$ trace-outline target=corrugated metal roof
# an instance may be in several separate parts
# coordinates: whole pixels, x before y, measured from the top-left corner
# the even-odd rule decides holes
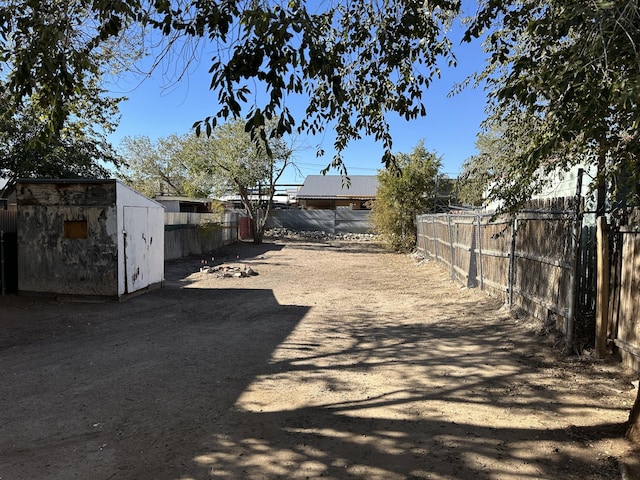
[[[317,199],[340,198],[375,198],[378,184],[377,176],[373,175],[357,175],[349,176],[350,184],[348,187],[346,178],[338,175],[310,175],[306,177],[303,185],[297,193],[297,199]]]

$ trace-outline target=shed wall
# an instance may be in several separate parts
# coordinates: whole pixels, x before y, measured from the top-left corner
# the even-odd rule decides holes
[[[18,269],[19,273],[18,286],[20,291],[89,295],[117,295],[117,226],[115,200],[115,184],[104,183],[96,184],[69,184],[47,183],[43,184],[19,184],[17,193],[18,205],[18,240],[19,248]]]

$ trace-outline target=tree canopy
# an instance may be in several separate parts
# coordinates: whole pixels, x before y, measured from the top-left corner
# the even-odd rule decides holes
[[[161,194],[195,197],[238,195],[247,213],[254,225],[254,239],[258,244],[262,241],[277,182],[287,168],[293,167],[294,140],[276,136],[270,130],[265,134],[268,144],[263,144],[259,135],[253,139],[242,121],[231,121],[217,126],[208,138],[189,134],[163,137],[154,142],[147,137],[124,138],[121,146],[124,162],[119,171],[120,177],[130,186],[151,197]]]
[[[120,144],[119,151],[123,161],[117,172],[123,181],[140,192],[152,198],[157,195],[170,195],[196,198],[209,196],[214,190],[219,182],[217,178],[199,168],[202,157],[206,157],[210,152],[210,147],[205,141],[190,134],[180,135],[172,134],[153,141],[148,136],[125,137]]]
[[[207,141],[212,147],[208,156],[200,156],[199,170],[219,179],[217,194],[235,194],[239,195],[248,217],[252,220],[254,243],[262,242],[276,189],[276,184],[286,169],[293,166],[294,143],[275,133],[276,121],[270,122],[263,128],[264,134],[252,137],[246,130],[244,123],[236,120],[218,126]]]
[[[212,106],[212,114],[194,124],[196,131],[210,134],[220,119],[244,118],[247,131],[263,137],[266,123],[276,118],[275,134],[279,136],[296,131],[316,134],[330,126],[335,132],[335,148],[338,153],[331,164],[344,172],[344,167],[340,153],[348,143],[364,134],[371,135],[384,144],[386,164],[392,160],[392,139],[387,121],[390,111],[410,120],[427,112],[422,100],[424,89],[439,73],[438,62],[443,59],[450,64],[455,64],[450,43],[443,32],[459,8],[459,0],[403,0],[314,2],[298,0],[288,2],[232,0],[224,2],[206,2],[191,0],[81,0],[69,3],[56,0],[11,0],[0,7],[0,64],[11,64],[14,68],[3,68],[9,90],[17,102],[37,91],[37,105],[48,112],[48,129],[53,132],[60,130],[70,113],[67,100],[99,69],[94,59],[106,41],[122,35],[126,30],[159,32],[163,49],[160,56],[201,43],[212,49],[210,88],[218,94],[218,106]],[[289,94],[309,98],[303,113],[290,111],[287,101]]]
[[[8,181],[0,191],[0,199],[14,185],[16,180],[23,177],[78,178],[106,178],[110,176],[106,163],[118,164],[118,158],[105,137],[81,124],[80,121],[67,121],[64,128],[59,135],[51,136],[44,132],[45,127],[42,119],[42,112],[32,102],[26,101],[19,109],[11,104],[12,99],[5,91],[0,91],[0,177]]]
[[[104,73],[104,57],[129,34],[158,34],[160,50],[153,64],[172,52],[193,52],[199,45],[210,54],[211,88],[219,98],[210,115],[193,123],[196,131],[210,134],[220,120],[243,118],[247,131],[262,137],[268,121],[276,119],[275,135],[298,132],[318,133],[329,127],[334,130],[336,155],[331,164],[344,173],[341,153],[348,143],[366,133],[383,142],[385,164],[392,160],[392,139],[386,117],[391,113],[410,119],[427,113],[422,96],[443,63],[456,64],[446,32],[454,16],[460,13],[460,0],[383,0],[377,3],[366,0],[317,2],[294,0],[289,2],[234,0],[213,3],[194,0],[79,0],[71,3],[58,0],[9,0],[0,6],[0,64],[7,91],[17,109],[26,98],[43,114],[44,132],[59,133],[74,114],[72,98],[91,88],[89,82]],[[520,122],[512,130],[511,122],[525,114],[533,127],[513,160],[524,186],[533,171],[568,167],[580,162],[597,162],[600,167],[599,178],[632,202],[637,202],[640,171],[638,156],[640,36],[638,1],[572,0],[482,0],[466,31],[466,41],[486,34],[490,62],[479,78],[487,83],[491,100],[489,124],[508,125],[503,134],[510,141],[519,137]],[[291,95],[308,99],[303,112],[290,110],[288,99]],[[511,189],[506,207],[516,207],[524,193]]]

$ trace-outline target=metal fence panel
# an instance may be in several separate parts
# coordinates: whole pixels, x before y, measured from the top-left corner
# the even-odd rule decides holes
[[[273,210],[267,223],[268,228],[285,228],[296,231],[322,231],[330,233],[367,233],[371,231],[370,211],[366,210],[352,210],[348,209],[326,210],[311,210],[284,209],[280,210]]]

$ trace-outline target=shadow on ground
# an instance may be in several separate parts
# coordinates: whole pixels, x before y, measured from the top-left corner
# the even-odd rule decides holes
[[[185,289],[165,288],[120,303],[74,304],[38,299],[23,299],[2,310],[1,326],[3,335],[0,351],[0,366],[3,377],[0,395],[0,478],[13,480],[90,478],[95,479],[183,479],[194,455],[218,429],[217,421],[233,409],[234,402],[255,376],[270,371],[268,358],[307,312],[306,307],[279,305],[271,290],[223,289]]]
[[[619,435],[619,425],[594,423],[558,429],[558,417],[585,414],[592,408],[615,409],[607,403],[568,401],[537,379],[553,362],[542,352],[535,336],[521,336],[513,322],[459,321],[473,311],[480,318],[497,314],[495,302],[452,302],[441,305],[439,319],[409,324],[401,314],[381,316],[369,307],[345,316],[339,309],[323,311],[324,321],[311,338],[301,341],[293,334],[310,310],[306,307],[279,304],[271,290],[179,288],[190,284],[186,276],[193,272],[190,260],[167,264],[167,287],[119,304],[72,304],[39,300],[5,308],[0,326],[6,334],[0,344],[0,367],[4,375],[0,398],[0,478],[17,480],[38,478],[57,479],[87,478],[140,480],[338,478],[372,479],[415,478],[459,479],[616,478],[617,464],[607,456],[593,459],[590,442]],[[488,427],[488,416],[527,415],[543,413],[537,426]],[[233,246],[215,255],[221,263],[238,255],[253,261],[283,245],[263,244],[236,254]],[[290,379],[319,389],[299,405],[290,399]],[[383,392],[367,390],[367,376],[384,374],[389,381]],[[559,370],[558,384],[571,382],[571,373]],[[544,456],[531,454],[532,446],[547,450]],[[359,392],[345,401],[339,398],[344,391]],[[334,339],[338,348],[326,348],[325,339]]]
[[[619,478],[617,459],[605,456],[596,459],[589,450],[592,442],[606,438],[619,438],[622,432],[620,424],[591,424],[560,429],[556,420],[562,416],[587,414],[590,408],[614,408],[604,404],[588,405],[559,398],[559,391],[548,389],[536,380],[536,375],[551,366],[552,359],[537,354],[535,337],[520,343],[506,339],[522,337],[511,331],[513,324],[506,324],[496,330],[495,325],[467,325],[463,330],[455,321],[455,315],[473,306],[462,303],[447,306],[453,317],[434,324],[420,325],[402,325],[402,320],[373,318],[367,312],[348,318],[336,318],[335,327],[317,332],[320,343],[282,343],[279,348],[293,352],[292,359],[277,361],[269,365],[267,382],[257,379],[248,390],[272,389],[274,403],[252,401],[250,393],[239,400],[226,421],[232,428],[212,433],[209,446],[194,457],[194,465],[202,469],[194,478],[432,478],[471,479],[519,478]],[[322,384],[326,401],[319,397],[310,405],[284,407],[287,390],[278,391],[278,378],[291,377]],[[372,396],[363,388],[359,399],[347,401],[333,401],[343,391],[352,391],[366,385],[366,375],[389,371],[388,391]],[[487,415],[536,415],[545,412],[538,427],[490,427]],[[349,345],[339,351],[327,352],[321,348],[321,339],[333,337],[350,339]],[[438,410],[445,402],[450,407],[459,404],[459,415],[452,417]],[[533,445],[542,445],[548,454],[540,456],[531,452]]]

